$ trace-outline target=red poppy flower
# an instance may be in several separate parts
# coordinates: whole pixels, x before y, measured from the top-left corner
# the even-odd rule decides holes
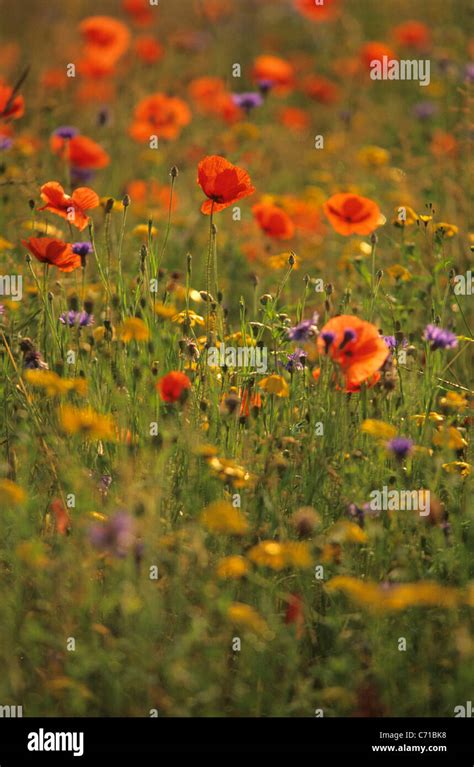
[[[431,46],[431,30],[423,23],[418,21],[410,20],[399,25],[394,28],[393,33],[394,37],[398,44],[413,48],[420,50],[425,50]]]
[[[57,135],[52,135],[50,142],[51,150],[56,154],[63,158],[68,160],[69,164],[76,168],[97,169],[107,166],[110,162],[110,156],[101,146],[91,139],[85,136],[79,135],[74,136],[70,139],[65,139]]]
[[[147,64],[154,64],[162,58],[164,54],[164,48],[153,36],[143,35],[136,38],[134,45],[134,49],[137,57]]]
[[[67,195],[64,191],[63,187],[56,181],[45,183],[41,188],[41,197],[47,203],[37,210],[48,210],[62,217],[81,230],[87,226],[89,219],[85,211],[99,206],[99,196],[91,189],[86,187],[82,187],[75,189],[72,195]]]
[[[104,53],[113,58],[117,59],[128,49],[130,41],[130,32],[126,25],[113,17],[96,15],[88,17],[80,23],[79,29],[86,43],[86,52],[89,58],[99,57]]]
[[[296,630],[296,636],[299,640],[303,634],[304,622],[303,598],[297,593],[289,594],[285,616],[285,624],[295,624]]]
[[[183,126],[187,125],[191,120],[191,113],[187,104],[179,98],[169,97],[162,93],[156,93],[140,101],[134,111],[134,121],[130,127],[129,132],[133,139],[141,143],[149,141],[152,135],[167,139],[173,139],[178,136]]]
[[[311,123],[309,115],[302,109],[295,107],[287,107],[280,111],[279,119],[282,124],[291,129],[297,131],[304,131],[308,129]]]
[[[63,272],[70,272],[81,267],[81,257],[73,252],[71,243],[66,243],[58,239],[47,237],[41,237],[39,238],[31,237],[22,241],[23,246],[27,248],[32,255],[39,261],[56,267]]]
[[[369,71],[370,69],[372,61],[383,61],[383,57],[386,56],[389,60],[398,58],[394,51],[389,46],[384,43],[376,41],[372,41],[365,44],[360,51],[360,55],[362,62]]]
[[[186,391],[191,387],[191,381],[185,374],[179,371],[172,371],[160,379],[156,386],[163,401],[170,403],[174,403],[183,399]]]
[[[375,383],[373,376],[378,373],[387,358],[389,351],[376,326],[355,316],[347,315],[342,315],[332,318],[322,329],[317,340],[317,346],[320,354],[328,354],[340,370],[344,378],[346,391],[356,391],[362,383]]]
[[[295,226],[288,214],[281,208],[272,204],[263,202],[252,206],[252,212],[256,220],[261,228],[267,235],[276,239],[289,239],[293,237],[295,232]]]
[[[294,78],[294,71],[292,65],[283,59],[270,55],[263,55],[256,58],[254,64],[252,72],[253,78],[256,82],[268,82],[279,92],[283,93],[288,91],[293,84]]]
[[[142,208],[157,206],[162,211],[168,212],[171,203],[171,210],[175,211],[179,203],[179,198],[174,190],[172,197],[169,185],[161,186],[154,180],[145,181],[140,179],[136,179],[127,184],[126,190],[134,204]]]
[[[135,23],[142,26],[146,26],[153,22],[153,12],[150,6],[149,0],[123,0],[122,5],[124,11],[132,16]]]
[[[57,498],[51,501],[51,509],[54,515],[56,523],[56,527],[57,531],[60,535],[65,535],[71,527],[71,521],[68,513],[61,499]]]
[[[243,389],[245,390],[239,389],[239,395],[241,398],[240,413],[240,417],[249,417],[251,409],[260,409],[262,405],[262,400],[261,395],[257,392],[253,392],[248,388]]]
[[[330,20],[336,16],[338,9],[339,0],[326,0],[321,4],[316,4],[314,0],[294,0],[294,6],[301,14],[315,22]]]
[[[12,99],[13,91],[11,87],[0,82],[0,117],[5,119],[7,118],[18,119],[24,115],[24,100],[23,96],[17,94]]]
[[[197,182],[209,199],[202,204],[201,211],[206,214],[210,214],[212,209],[215,213],[251,194],[255,191],[247,171],[233,165],[223,157],[214,155],[205,157],[198,165],[198,175]]]
[[[322,104],[329,105],[336,103],[340,100],[341,94],[339,87],[334,83],[328,79],[321,76],[313,75],[306,78],[303,88],[305,92],[309,97]]]
[[[68,78],[64,68],[51,68],[44,71],[41,78],[41,83],[44,88],[52,90],[62,90],[67,87],[69,78]]]
[[[378,205],[373,201],[369,199],[355,194],[347,193],[340,193],[334,195],[323,204],[323,210],[336,232],[345,236],[354,234],[365,235],[369,234],[375,230],[379,224],[380,218],[380,210]]]
[[[204,76],[193,80],[189,86],[189,92],[192,99],[195,103],[200,111],[204,113],[217,115],[229,123],[235,122],[238,119],[243,116],[243,112],[234,102],[231,95],[227,90],[224,82],[221,78]]]

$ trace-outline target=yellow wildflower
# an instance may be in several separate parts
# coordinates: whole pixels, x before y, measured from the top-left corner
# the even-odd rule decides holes
[[[221,559],[217,564],[216,571],[217,576],[222,579],[237,580],[246,575],[249,569],[249,565],[247,561],[244,557],[237,555],[233,556],[229,556]]]
[[[459,473],[462,478],[466,477],[470,475],[472,466],[468,463],[463,461],[453,461],[446,463],[442,464],[442,468],[449,473]]]
[[[16,554],[23,563],[35,569],[43,569],[47,567],[49,563],[49,559],[46,555],[43,543],[37,540],[35,541],[24,541],[16,547]]]
[[[390,159],[390,154],[386,149],[372,145],[361,148],[357,154],[357,159],[360,164],[367,167],[378,167],[387,165]]]
[[[130,317],[125,320],[121,329],[121,339],[124,343],[128,343],[133,340],[138,341],[146,341],[150,336],[149,330],[143,320],[137,317]]]
[[[26,498],[26,493],[21,487],[11,480],[5,478],[0,480],[0,505],[17,505],[22,503]]]
[[[455,427],[451,425],[451,427],[440,429],[436,432],[433,438],[433,444],[440,447],[446,447],[455,450],[459,450],[468,445],[467,441],[462,436],[461,432]]]
[[[360,526],[347,520],[341,520],[333,525],[328,532],[328,537],[332,542],[341,543],[363,543],[367,541],[367,534],[362,530]]]
[[[139,237],[145,240],[148,239],[149,231],[151,237],[156,236],[158,233],[157,227],[153,226],[149,229],[147,224],[137,224],[132,231],[132,235]]]
[[[232,485],[237,488],[246,486],[254,483],[255,477],[244,468],[240,466],[230,459],[226,459],[215,456],[210,456],[207,461],[209,466],[215,475],[221,480],[225,482],[231,482]]]
[[[239,535],[245,534],[249,528],[248,522],[239,510],[226,501],[217,501],[212,503],[202,512],[200,517],[201,521],[210,532]]]
[[[270,634],[267,623],[257,611],[249,605],[239,602],[233,602],[228,608],[227,614],[231,622],[240,628],[247,629],[259,636],[270,638]]]
[[[388,275],[398,282],[399,281],[406,282],[411,280],[412,276],[409,270],[399,264],[395,264],[387,268]]]
[[[160,302],[154,306],[154,311],[157,315],[163,319],[171,319],[176,315],[177,311],[176,307],[174,305],[170,305],[164,304]]]
[[[0,252],[7,250],[10,250],[14,248],[14,244],[9,241],[3,237],[1,235],[0,238]]]
[[[63,379],[53,371],[36,369],[31,369],[26,371],[25,377],[30,384],[35,387],[44,389],[47,396],[55,397],[71,391],[75,391],[82,396],[86,395],[88,386],[86,381],[83,377]]]
[[[392,425],[382,421],[374,419],[365,419],[361,426],[361,430],[373,437],[383,440],[388,440],[394,438],[397,433],[397,429]]]
[[[261,388],[269,394],[273,394],[279,397],[288,397],[289,393],[289,388],[287,383],[283,377],[276,374],[273,374],[261,380],[258,385]]]
[[[441,423],[445,420],[445,416],[434,411],[430,411],[428,415],[428,419],[436,423]],[[409,417],[416,421],[417,426],[422,426],[426,418],[426,414],[416,414]]]
[[[81,434],[84,438],[102,440],[114,441],[116,437],[116,430],[113,421],[110,416],[97,413],[89,407],[84,409],[80,409],[70,406],[64,406],[59,410],[61,424],[63,428],[67,433],[74,434]]]
[[[288,267],[288,261],[290,256],[290,252],[283,252],[283,253],[272,255],[266,259],[266,263],[271,267],[269,268],[276,270],[286,268]],[[294,260],[293,269],[296,270],[299,268],[299,260],[292,252],[291,254]]]
[[[205,325],[205,321],[203,317],[190,310],[188,312],[184,311],[180,312],[173,317],[172,321],[179,324],[189,324],[190,327],[194,327],[196,325],[203,326]]]
[[[457,234],[459,230],[457,226],[452,224],[440,222],[435,225],[434,229],[435,233],[441,236],[450,238]]]
[[[341,591],[361,605],[378,610],[400,610],[420,606],[444,607],[449,608],[457,606],[461,600],[462,596],[456,589],[442,586],[432,581],[422,581],[417,583],[395,584],[382,585],[348,576],[338,576],[328,581],[327,587],[329,591]]]
[[[448,408],[457,410],[462,411],[466,408],[468,404],[466,396],[453,391],[448,391],[445,396],[440,399],[440,405],[445,408]]]

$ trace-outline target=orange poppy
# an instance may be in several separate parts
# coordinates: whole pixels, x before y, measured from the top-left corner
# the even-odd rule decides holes
[[[67,159],[70,165],[76,168],[98,169],[106,166],[110,163],[110,158],[106,151],[98,144],[91,139],[85,136],[77,135],[69,139],[65,139],[57,135],[53,135],[50,140],[50,146],[53,153],[58,155],[63,159]]]
[[[433,155],[438,157],[449,156],[456,156],[458,149],[458,143],[453,134],[440,130],[436,130],[433,134],[432,140],[430,144],[430,149]]]
[[[97,15],[88,17],[80,23],[79,28],[80,32],[86,43],[86,53],[89,58],[100,57],[104,52],[112,58],[118,59],[128,49],[130,42],[130,32],[126,25],[113,17]]]
[[[257,222],[261,228],[267,235],[276,239],[291,239],[295,233],[295,226],[288,214],[281,208],[270,203],[263,202],[257,204],[252,207],[252,212]]]
[[[293,84],[294,76],[294,71],[292,65],[283,59],[272,55],[261,55],[255,59],[252,73],[253,79],[258,82],[268,82],[279,92],[283,93],[288,91]]]
[[[227,122],[231,123],[243,116],[243,112],[234,102],[231,95],[227,90],[223,80],[217,77],[209,77],[205,76],[193,80],[189,86],[189,92],[191,97],[196,104],[199,110],[205,113],[217,115],[222,118]]]
[[[398,59],[398,57],[392,49],[387,44],[376,41],[372,41],[365,44],[360,51],[360,57],[362,62],[368,70],[370,67],[372,61],[383,61],[383,57],[385,56],[389,59]]]
[[[294,6],[301,14],[313,21],[326,21],[332,19],[337,15],[339,0],[326,0],[321,4],[316,4],[314,0],[294,0]]]
[[[52,90],[62,90],[66,88],[68,84],[68,78],[64,68],[51,68],[44,71],[41,78],[41,84],[44,88]]]
[[[41,237],[39,238],[31,237],[21,242],[38,261],[57,267],[61,272],[70,272],[81,267],[81,258],[79,254],[74,254],[71,243],[66,243],[58,239],[47,237]]]
[[[152,135],[167,139],[173,139],[178,136],[182,128],[191,121],[191,113],[187,104],[179,98],[169,97],[162,93],[156,93],[139,101],[134,111],[134,120],[129,129],[129,133],[134,140],[141,143],[148,142]]]
[[[347,236],[354,234],[365,235],[369,234],[375,230],[379,224],[381,214],[379,207],[374,201],[356,194],[346,193],[340,193],[334,195],[323,204],[323,210],[335,231],[342,235]]]
[[[297,131],[304,131],[308,129],[311,121],[309,115],[302,109],[295,107],[287,107],[280,111],[279,119],[282,124],[291,129]]]
[[[136,179],[127,184],[126,190],[130,197],[135,208],[145,208],[149,205],[156,205],[167,212],[169,209],[171,195],[169,186],[161,186],[154,180],[147,181]],[[171,210],[174,211],[177,207],[179,201],[176,193],[174,190],[171,202]]]
[[[77,69],[80,74],[89,79],[105,78],[114,75],[116,71],[117,57],[113,51],[100,51],[87,49],[85,55],[77,61]]]
[[[297,229],[300,229],[306,233],[323,234],[326,232],[326,226],[322,223],[320,215],[320,206],[309,200],[303,200],[291,195],[285,195],[281,200],[282,205]]]
[[[417,21],[411,20],[395,27],[393,33],[394,37],[398,44],[421,50],[425,50],[430,47],[431,41],[431,31],[424,23]]]
[[[17,94],[13,97],[13,88],[0,82],[0,117],[5,119],[9,118],[14,119],[18,119],[23,116],[25,105],[23,96]]]
[[[322,329],[317,340],[317,346],[320,354],[328,354],[344,375],[346,391],[354,391],[363,383],[368,381],[372,386],[374,382],[372,377],[379,371],[389,354],[389,350],[375,325],[356,316],[346,315],[339,315],[329,320]]]
[[[165,402],[172,403],[183,400],[185,396],[185,392],[191,387],[191,381],[185,374],[179,371],[172,371],[161,378],[156,385],[161,398]]]
[[[330,105],[335,103],[340,100],[341,96],[340,88],[334,83],[328,79],[321,76],[313,75],[306,78],[303,86],[305,93],[311,98],[323,104]]]
[[[147,35],[143,35],[135,38],[134,49],[137,57],[147,64],[154,64],[162,58],[164,54],[164,48],[153,36]]]
[[[68,513],[61,499],[56,498],[51,501],[51,509],[54,515],[56,523],[56,527],[57,531],[60,535],[65,535],[71,527],[71,521]]]
[[[58,215],[67,220],[81,231],[88,225],[89,219],[85,211],[94,208],[98,207],[100,201],[98,195],[92,189],[85,187],[76,188],[71,195],[66,194],[62,186],[56,181],[45,183],[41,188],[41,196],[46,204],[37,210],[48,210]]]
[[[91,102],[96,102],[103,105],[114,100],[115,99],[116,91],[115,87],[112,83],[97,79],[95,80],[88,80],[79,85],[75,94],[77,101],[81,104],[87,104]]]
[[[245,170],[233,165],[223,157],[215,155],[206,157],[198,164],[198,175],[197,182],[203,191],[209,199],[202,204],[201,213],[208,214],[220,211],[241,199],[253,193],[255,189],[251,182],[250,176]]]
[[[153,12],[151,8],[149,0],[123,0],[122,5],[124,11],[130,15],[131,15],[135,23],[141,26],[146,26],[153,22]]]

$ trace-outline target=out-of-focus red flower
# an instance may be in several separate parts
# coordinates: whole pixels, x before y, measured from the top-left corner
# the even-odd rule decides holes
[[[261,55],[255,59],[252,72],[253,78],[257,83],[269,83],[277,92],[284,93],[289,91],[293,85],[294,79],[294,70],[291,64],[287,61],[281,58],[271,55]]]
[[[382,42],[372,41],[367,43],[361,48],[360,57],[363,64],[366,68],[370,70],[371,62],[374,61],[378,61],[382,62],[385,55],[389,60],[394,59],[398,59],[398,57],[391,47]]]
[[[295,107],[286,107],[280,111],[280,122],[287,127],[298,132],[307,130],[309,128],[311,121],[307,112],[302,109]]]
[[[53,153],[59,155],[62,159],[67,160],[74,168],[97,169],[105,167],[110,163],[110,157],[106,151],[97,143],[88,137],[81,135],[76,135],[69,139],[62,138],[61,136],[53,135],[50,140],[50,146]]]
[[[86,54],[89,59],[100,58],[103,54],[110,59],[117,59],[125,53],[129,46],[130,42],[130,32],[127,26],[122,22],[112,17],[106,16],[98,15],[85,18],[79,25],[80,32],[86,44]]]
[[[5,119],[18,119],[23,116],[25,108],[25,104],[23,96],[18,94],[13,95],[13,88],[0,81],[0,118]]]
[[[303,85],[303,89],[308,96],[318,102],[327,105],[331,105],[338,102],[340,100],[341,96],[340,88],[332,81],[324,77],[315,75],[310,75],[305,81]]]
[[[168,403],[174,403],[183,399],[187,390],[191,387],[191,381],[185,374],[179,371],[172,371],[160,379],[156,385],[162,400]]]
[[[152,23],[154,18],[153,13],[155,9],[152,10],[149,0],[122,0],[122,6],[125,12],[129,14],[137,25],[142,26],[147,26]]]
[[[456,155],[458,151],[458,143],[455,137],[450,133],[440,130],[436,130],[433,134],[432,140],[430,144],[430,149],[433,155],[440,157],[446,156],[451,157]]]
[[[52,500],[51,505],[51,509],[54,515],[56,522],[56,529],[60,535],[65,535],[71,527],[71,521],[67,511],[65,508],[63,502],[57,498]]]
[[[394,38],[398,44],[404,46],[420,50],[425,50],[430,47],[432,38],[431,31],[428,26],[421,22],[413,20],[410,20],[399,25],[394,28],[393,33]]]
[[[330,20],[336,17],[339,9],[339,4],[340,0],[323,0],[322,4],[316,4],[315,0],[293,0],[295,8],[303,15],[309,19],[316,22],[321,22]]]
[[[187,104],[181,99],[174,97],[169,97],[163,93],[156,93],[139,101],[134,111],[134,118],[129,130],[131,137],[138,142],[143,143],[149,141],[152,135],[167,139],[173,139],[177,137],[183,127],[191,122],[191,113]]]
[[[295,624],[296,630],[296,636],[298,639],[302,637],[304,626],[304,613],[302,597],[296,593],[288,595],[285,617],[285,624]]]
[[[162,58],[164,54],[164,48],[152,35],[143,35],[136,38],[134,44],[134,49],[137,57],[147,64],[154,64]]]
[[[252,212],[258,224],[265,234],[276,239],[291,239],[295,233],[295,227],[289,215],[281,208],[270,203],[263,202],[257,204],[252,207]]]
[[[373,378],[378,372],[384,363],[389,353],[388,348],[375,325],[356,316],[346,315],[341,315],[331,318],[322,329],[317,340],[317,347],[320,354],[328,354],[344,376],[345,391],[357,391],[362,383],[372,385],[376,382]]]

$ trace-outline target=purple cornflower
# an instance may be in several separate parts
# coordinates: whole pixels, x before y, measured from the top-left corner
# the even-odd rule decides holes
[[[403,348],[407,347],[408,343],[407,339],[403,338],[401,342],[397,341],[396,337],[393,335],[389,335],[387,336],[382,336],[385,343],[391,352],[393,352],[400,346]]]
[[[232,94],[232,99],[234,104],[238,107],[244,110],[248,113],[253,109],[262,105],[263,103],[263,98],[261,94],[257,92],[248,92],[244,93],[236,93]]]
[[[458,343],[456,335],[450,331],[429,323],[429,325],[425,328],[423,338],[431,344],[431,350],[433,351],[439,349],[447,349],[456,347]]]
[[[304,350],[298,348],[291,354],[287,355],[287,362],[284,366],[286,370],[292,373],[296,371],[300,371],[304,369],[307,356]]]
[[[306,341],[317,334],[317,323],[320,316],[316,312],[309,320],[303,320],[296,326],[288,329],[288,338],[293,341]]]
[[[62,313],[59,319],[62,324],[71,327],[87,327],[94,324],[94,319],[93,315],[85,311],[77,312],[79,311],[69,310],[69,311]]]
[[[75,126],[71,126],[65,125],[66,126],[61,126],[56,129],[53,133],[53,135],[59,137],[63,139],[70,139],[79,134],[79,130]]]
[[[413,442],[409,438],[401,437],[396,437],[391,440],[387,443],[387,447],[394,455],[398,460],[402,460],[408,456],[411,452],[413,447]]]
[[[104,523],[99,523],[91,527],[89,533],[90,540],[93,546],[98,549],[112,554],[117,557],[124,558],[135,542],[134,521],[133,517],[125,511],[120,511],[116,513]]]
[[[10,137],[6,136],[0,136],[0,150],[3,151],[9,150],[12,146],[13,145],[13,141]]]
[[[86,168],[71,167],[71,181],[73,185],[77,185],[83,183],[89,182],[93,178],[95,174],[94,170]]]
[[[269,92],[274,86],[274,82],[272,80],[268,79],[263,79],[258,81],[258,86],[261,93],[265,94]]]
[[[415,117],[416,117],[420,120],[427,120],[434,116],[438,111],[438,106],[433,102],[427,100],[425,101],[421,101],[414,105],[413,110],[412,110]]]
[[[93,248],[91,242],[87,241],[79,242],[73,243],[72,247],[73,253],[74,253],[83,257],[93,252]]]

